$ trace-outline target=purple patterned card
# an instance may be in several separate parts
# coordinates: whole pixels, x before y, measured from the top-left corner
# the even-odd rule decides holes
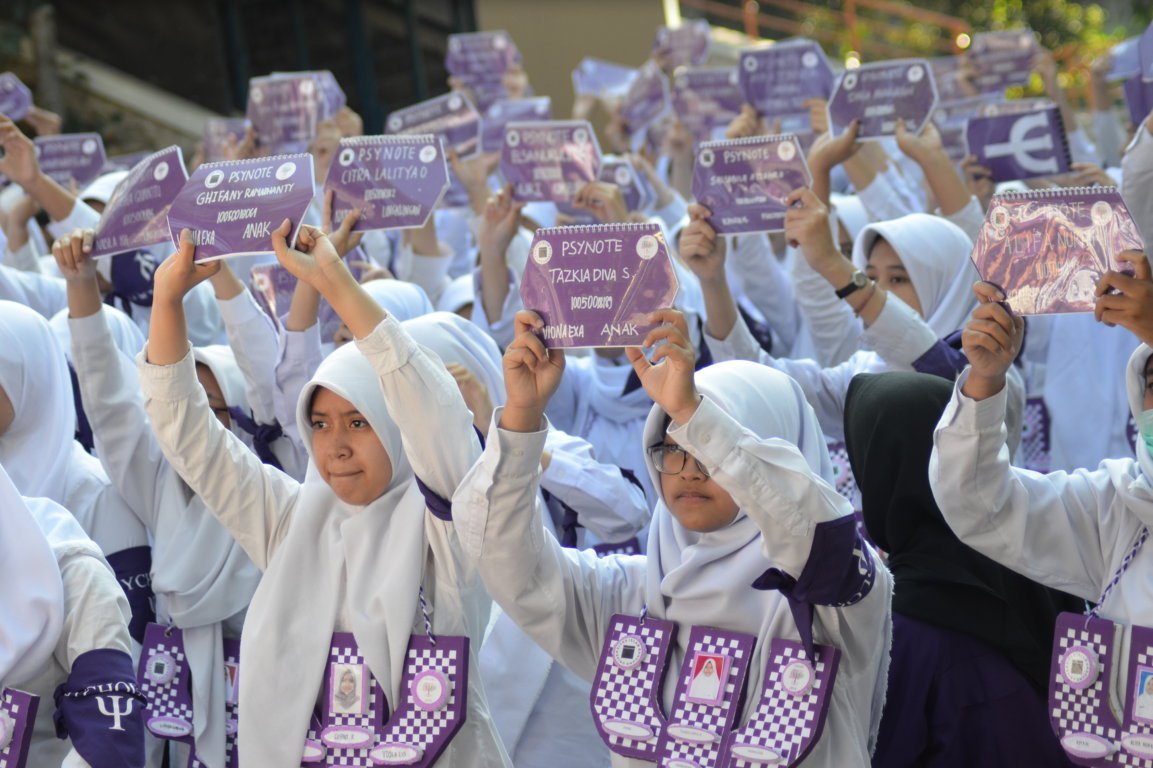
[[[304,152],[315,137],[319,123],[333,114],[319,79],[315,73],[285,73],[250,79],[246,114],[252,125],[261,144],[279,153]]]
[[[363,213],[352,230],[361,231],[423,227],[448,188],[448,168],[440,136],[427,135],[349,137],[341,139],[335,161],[331,164],[324,189],[334,191],[333,221],[338,222],[358,207]]]
[[[711,28],[707,20],[703,19],[683,20],[680,26],[671,28],[663,25],[658,28],[652,48],[652,57],[667,59],[663,63],[667,68],[672,69],[681,66],[701,66],[708,58],[711,41]]]
[[[768,46],[741,50],[739,63],[740,83],[745,101],[753,105],[759,114],[771,117],[804,113],[809,110],[803,103],[812,98],[828,99],[834,84],[834,73],[822,48],[817,42],[803,38],[795,38]]]
[[[520,287],[524,308],[538,312],[544,321],[543,339],[546,346],[562,348],[639,346],[656,324],[647,322],[647,316],[655,310],[672,307],[678,285],[663,231],[659,224],[609,224],[539,229],[534,237]]]
[[[267,263],[251,267],[250,272],[249,287],[258,304],[278,327],[283,315],[287,314],[296,285],[296,279],[288,270],[276,263]],[[318,310],[319,332],[323,343],[331,342],[343,322],[326,299],[321,298]],[[344,259],[355,279],[360,280],[360,269],[350,265],[355,251]]]
[[[78,188],[82,189],[102,173],[106,160],[102,137],[96,133],[77,133],[38,137],[34,139],[34,145],[41,169],[44,173],[66,189],[74,181]]]
[[[1123,90],[1130,118],[1134,126],[1140,126],[1153,109],[1153,82],[1146,82],[1139,75],[1124,81]]]
[[[14,74],[10,72],[0,73],[0,114],[5,116],[14,121],[19,121],[27,115],[33,105],[33,96],[30,89]]]
[[[1096,301],[1095,291],[1098,280],[1108,270],[1132,272],[1132,268],[1118,261],[1116,255],[1125,250],[1145,250],[1139,231],[1115,186],[1048,190],[996,195],[991,200],[985,222],[977,238],[972,259],[981,278],[1000,287],[1006,295],[1009,305],[1016,313],[1025,315],[1092,312]]]
[[[898,123],[903,121],[905,128],[915,135],[922,129],[938,104],[938,95],[931,67],[926,59],[904,59],[865,64],[842,74],[828,103],[829,130],[833,136],[842,135],[854,118],[861,118],[859,139],[873,139],[895,135]]]
[[[387,134],[435,134],[443,137],[445,150],[455,150],[461,158],[469,157],[479,152],[481,119],[478,111],[463,93],[452,92],[391,113],[387,122]]]
[[[231,256],[267,253],[272,250],[270,235],[286,218],[293,223],[293,231],[289,241],[293,243],[315,191],[313,160],[311,154],[296,154],[205,164],[198,167],[181,190],[168,213],[168,223],[173,243],[178,245],[181,229],[191,229],[198,262]]]
[[[249,124],[247,118],[209,118],[205,123],[202,140],[206,162],[217,162],[227,159],[226,152],[231,137],[238,143],[243,141]]]
[[[295,71],[291,72],[277,71],[270,73],[270,78],[284,78],[293,79],[310,76],[314,79],[320,91],[321,98],[325,109],[326,118],[335,115],[347,102],[346,96],[331,70],[316,70],[314,71]]]
[[[513,186],[514,200],[535,202],[540,201],[571,205],[577,193],[585,184],[598,178],[601,156],[595,133],[587,121],[512,122],[506,126],[505,141],[501,151],[500,170],[505,180]]]
[[[1111,49],[1110,58],[1110,69],[1106,76],[1107,80],[1113,82],[1126,80],[1141,73],[1139,46],[1140,37],[1132,37],[1117,44]]]
[[[349,632],[333,632],[324,679],[320,710],[321,729],[318,740],[327,748],[326,766],[342,766],[360,763],[370,765],[366,758],[373,747],[388,715],[388,702],[379,682],[372,673],[365,658],[361,655],[354,635]]]
[[[726,126],[738,115],[744,99],[740,86],[737,68],[729,67],[700,67],[680,69],[674,73],[672,84],[672,104],[679,120],[697,141],[707,140],[715,129]]]
[[[448,48],[445,61],[445,66],[449,74],[469,85],[478,81],[499,81],[509,68],[521,64],[521,55],[514,42],[506,31],[498,30],[472,33],[450,34],[448,38]]]
[[[634,79],[625,95],[620,107],[620,116],[631,134],[641,131],[669,108],[669,86],[668,79],[655,62],[650,60],[641,68],[638,76]]]
[[[1059,109],[1052,107],[1029,113],[970,118],[966,125],[966,140],[969,151],[983,165],[990,169],[996,182],[1028,179],[1055,175],[1070,172],[1071,158],[1067,139]]]
[[[1116,657],[1116,625],[1110,621],[1092,616],[1063,612],[1058,617],[1055,628],[1049,680],[1049,720],[1064,750],[1079,765],[1106,765],[1105,758],[1115,753],[1122,731],[1110,703],[1114,666],[1121,663]],[[1145,765],[1144,761],[1109,761],[1109,765]]]
[[[175,627],[165,627],[151,622],[146,628],[137,673],[140,689],[146,700],[145,724],[149,732],[155,737],[193,744],[193,713],[191,679],[191,671],[185,654],[182,631]]]
[[[732,234],[782,231],[787,210],[786,198],[796,189],[811,186],[812,179],[798,140],[792,133],[702,143],[697,152],[692,182],[692,194],[697,201],[712,212],[709,222],[719,234]]]
[[[39,697],[16,689],[6,688],[0,692],[0,765],[4,768],[25,768],[31,743],[35,721],[40,701]]]
[[[572,72],[575,96],[590,96],[605,100],[613,101],[623,98],[633,81],[640,74],[637,69],[590,57],[585,57]]]
[[[188,179],[180,147],[173,146],[150,155],[138,163],[118,185],[103,211],[95,230],[91,257],[96,258],[123,253],[162,243],[169,239],[167,216],[170,207]]]
[[[1032,61],[1039,47],[1035,35],[1031,29],[982,32],[974,35],[968,56],[975,69],[974,84],[980,92],[1000,92],[1009,87],[1027,84],[1032,72]]]
[[[968,146],[965,139],[966,122],[977,114],[980,107],[988,101],[985,96],[951,101],[940,101],[932,116],[934,122],[940,134],[945,151],[951,160],[958,162],[968,155]]]
[[[496,153],[500,152],[504,144],[505,129],[509,122],[535,122],[552,120],[551,97],[545,96],[514,100],[499,100],[490,106],[482,119],[481,130],[481,152]]]

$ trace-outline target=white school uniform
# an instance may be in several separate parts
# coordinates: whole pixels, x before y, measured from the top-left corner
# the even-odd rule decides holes
[[[610,618],[614,613],[639,614],[645,605],[649,614],[679,622],[666,679],[664,707],[668,713],[688,635],[693,625],[715,626],[758,636],[750,676],[755,691],[762,678],[771,637],[800,638],[783,594],[747,587],[771,566],[797,577],[806,569],[816,525],[851,515],[850,505],[833,491],[829,459],[814,415],[795,383],[777,372],[743,362],[712,366],[697,373],[697,385],[705,398],[688,424],[670,426],[669,435],[706,465],[713,478],[732,494],[741,511],[728,527],[705,535],[682,529],[662,501],[658,506],[650,533],[649,556],[595,558],[593,553],[563,549],[535,522],[539,459],[547,429],[527,434],[502,431],[497,412],[484,454],[454,496],[458,532],[466,555],[476,563],[494,600],[531,636],[564,665],[587,681],[593,678]],[[877,573],[873,587],[860,602],[845,608],[815,606],[814,640],[841,648],[843,655],[824,735],[805,764],[817,766],[867,765],[886,689],[892,579],[868,545],[861,548]],[[666,414],[655,406],[646,423],[645,444],[660,441]],[[613,766],[639,766],[647,764],[613,755]],[[756,707],[758,696],[746,697],[744,716]],[[648,465],[653,484],[657,473]]]
[[[430,515],[414,479],[414,470],[434,492],[447,498],[475,459],[480,447],[471,434],[471,418],[451,377],[438,362],[423,353],[390,317],[366,338],[337,350],[323,363],[299,399],[297,429],[310,432],[309,408],[316,387],[324,387],[355,404],[384,444],[393,465],[392,482],[382,497],[362,508],[341,502],[311,464],[304,484],[259,461],[215,419],[196,380],[191,355],[171,366],[153,366],[140,359],[141,379],[153,428],[168,460],[203,499],[265,574],[249,608],[242,645],[245,673],[240,676],[239,753],[241,764],[287,766],[299,763],[312,710],[321,688],[332,631],[351,631],[395,711],[410,633],[425,631],[417,603],[418,589],[423,585],[435,634],[466,634],[472,639],[467,722],[438,762],[439,766],[508,764],[490,719],[475,657],[489,615],[489,601],[474,570],[461,560],[453,524]]]

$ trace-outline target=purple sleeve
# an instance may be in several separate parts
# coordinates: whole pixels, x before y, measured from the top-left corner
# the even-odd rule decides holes
[[[108,649],[85,652],[74,661],[68,680],[57,688],[54,695],[56,710],[54,718],[58,738],[71,738],[72,747],[94,768],[143,768],[145,764],[143,711],[145,700],[137,685],[131,658],[126,652]]]
[[[911,364],[918,373],[934,375],[953,382],[968,364],[967,358],[960,350],[956,349],[944,340],[939,340]]]
[[[129,626],[130,636],[139,643],[143,642],[145,628],[149,622],[155,621],[154,595],[151,583],[151,549],[147,545],[124,549],[106,556],[106,560],[112,568],[129,604],[132,615]]]

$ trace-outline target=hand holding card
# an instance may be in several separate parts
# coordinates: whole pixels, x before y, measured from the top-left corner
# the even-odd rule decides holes
[[[626,353],[643,387],[656,404],[663,408],[676,424],[685,424],[692,416],[701,400],[694,381],[696,351],[690,339],[685,314],[672,308],[653,312],[647,319],[659,324],[646,335],[641,345],[646,348],[655,347],[651,357],[646,357],[644,350],[635,346],[626,347]]]
[[[962,389],[965,395],[976,400],[983,400],[996,394],[1004,388],[1006,374],[1019,353],[1024,340],[1024,319],[1012,312],[1005,303],[1005,294],[993,284],[986,282],[979,282],[974,285],[974,291],[979,303],[962,332],[962,346],[971,367]]]

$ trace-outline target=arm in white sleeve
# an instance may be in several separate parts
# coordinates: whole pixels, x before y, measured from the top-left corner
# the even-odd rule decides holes
[[[245,380],[245,392],[255,420],[261,424],[271,424],[276,417],[274,398],[279,343],[277,330],[268,314],[261,310],[251,292],[246,289],[231,299],[217,301],[228,339],[229,345],[233,350],[237,364]]]
[[[649,218],[657,220],[664,225],[666,232],[673,232],[687,215],[688,205],[683,196],[676,190],[668,187],[673,199],[667,205],[653,212]]]
[[[1075,162],[1091,163],[1097,165],[1101,163],[1097,148],[1083,129],[1079,128],[1067,134],[1071,159]]]
[[[439,254],[434,256],[418,254],[414,252],[411,245],[402,242],[398,263],[409,265],[406,274],[397,274],[398,278],[415,284],[422,288],[434,305],[451,280],[448,274],[452,261],[453,251],[446,243],[438,241]]]
[[[1122,124],[1114,110],[1094,110],[1091,115],[1094,134],[1098,149],[1101,167],[1114,168],[1120,167],[1122,155],[1122,151],[1125,141]]]
[[[1146,127],[1140,125],[1133,140],[1126,150],[1122,162],[1122,197],[1130,210],[1146,243],[1153,243],[1153,138]]]
[[[870,221],[875,222],[898,218],[911,213],[921,212],[915,205],[911,194],[906,185],[905,181],[893,167],[889,166],[884,171],[878,172],[873,180],[866,188],[857,191],[857,195],[869,216]]]
[[[48,319],[67,306],[66,284],[64,279],[33,272],[23,271],[0,263],[0,300],[7,300],[25,305]]]
[[[26,272],[42,273],[39,257],[36,251],[36,245],[31,238],[20,247],[14,250],[5,250],[3,265]]]
[[[771,329],[781,340],[786,347],[792,347],[798,331],[799,318],[793,287],[790,277],[774,253],[768,237],[763,234],[730,237],[730,243],[728,263],[736,273],[743,288],[744,295],[763,316]]]
[[[911,368],[913,363],[928,351],[938,340],[935,333],[918,313],[890,292],[885,295],[885,303],[876,319],[863,333],[863,339],[877,354],[894,368]]]
[[[305,460],[300,466],[307,464],[303,438],[298,431],[296,418],[298,401],[301,393],[318,368],[322,360],[322,354],[318,322],[300,332],[285,330],[281,332],[278,353],[278,360],[275,367],[275,384],[273,394],[275,415],[284,433],[296,448],[299,455],[305,455]]]
[[[823,365],[837,365],[847,360],[860,349],[860,341],[863,325],[846,302],[836,297],[835,290],[828,281],[810,266],[800,251],[794,251],[792,271],[795,300],[800,314],[805,320],[816,356],[816,360]]]
[[[102,216],[81,199],[77,198],[67,218],[60,221],[51,221],[47,228],[54,237],[59,238],[69,235],[76,229],[91,229],[96,227]]]
[[[951,215],[941,217],[961,228],[975,243],[984,222],[984,214],[980,202],[976,196],[972,196],[966,206]]]
[[[503,350],[513,341],[515,334],[515,314],[524,308],[519,289],[519,281],[514,271],[510,268],[508,274],[509,285],[500,316],[490,321],[485,312],[479,299],[482,295],[482,273],[479,267],[474,270],[474,294],[477,298],[470,320],[493,338],[499,348]]]

